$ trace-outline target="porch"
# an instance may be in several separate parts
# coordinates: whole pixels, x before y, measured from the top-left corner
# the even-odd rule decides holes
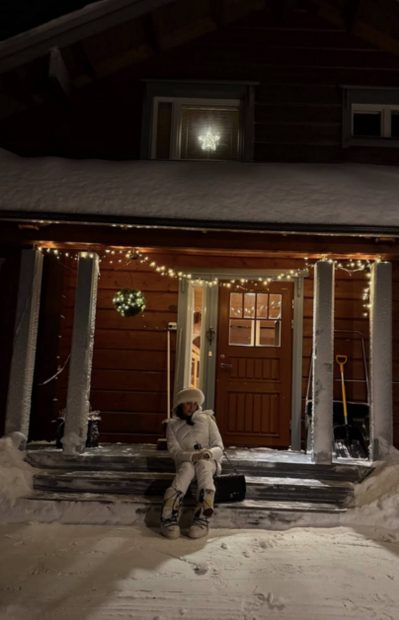
[[[28,445],[26,460],[36,468],[33,495],[26,499],[29,510],[39,514],[38,520],[54,519],[69,522],[101,523],[104,518],[115,523],[144,523],[150,526],[158,525],[162,495],[173,477],[174,465],[168,453],[150,444],[104,444],[77,454],[69,455],[47,444],[38,442]],[[346,511],[352,499],[354,486],[370,473],[372,467],[367,460],[343,459],[337,458],[330,464],[314,464],[310,456],[302,452],[283,451],[261,448],[249,449],[230,448],[226,451],[231,463],[224,461],[223,468],[225,474],[235,468],[246,476],[247,496],[244,502],[217,505],[213,522],[216,527],[271,527],[284,523],[289,526],[302,524],[313,515],[320,524],[330,524]],[[189,520],[194,503],[195,487],[186,495],[184,519]]]

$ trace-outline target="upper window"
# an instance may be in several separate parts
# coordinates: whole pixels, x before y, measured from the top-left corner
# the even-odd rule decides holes
[[[170,98],[154,98],[151,154],[153,159],[188,159],[192,160],[211,159],[223,160],[238,159],[240,152],[240,100],[217,100]]]
[[[343,146],[357,145],[376,146],[399,146],[399,90],[395,89],[359,88],[344,87],[343,124]]]
[[[399,138],[399,105],[362,104],[352,104],[352,137],[379,138]]]
[[[154,159],[213,160],[252,160],[253,126],[253,86],[247,84],[193,83],[180,83],[165,81],[147,83],[146,103],[144,110],[142,156]]]

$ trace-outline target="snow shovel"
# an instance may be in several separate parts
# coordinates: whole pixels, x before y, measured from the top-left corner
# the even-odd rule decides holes
[[[359,429],[348,424],[348,412],[344,373],[344,367],[348,360],[348,355],[336,355],[336,361],[340,369],[340,374],[342,394],[342,399],[344,419],[344,425],[334,427],[334,436],[336,447],[337,456],[361,458],[367,457],[368,453],[367,446],[363,436]]]

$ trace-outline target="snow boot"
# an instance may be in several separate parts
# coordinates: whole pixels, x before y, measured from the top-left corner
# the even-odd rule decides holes
[[[161,534],[170,539],[177,539],[180,535],[179,520],[183,498],[182,492],[178,491],[171,487],[166,490],[164,497],[161,514]]]
[[[203,537],[207,535],[209,528],[208,518],[213,515],[214,509],[213,507],[214,503],[214,498],[215,492],[209,489],[200,491],[199,502],[195,511],[194,516],[193,523],[190,528],[188,534],[189,537],[195,539]]]

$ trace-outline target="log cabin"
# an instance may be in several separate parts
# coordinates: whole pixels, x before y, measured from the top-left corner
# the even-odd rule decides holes
[[[343,383],[350,414],[365,430],[372,460],[384,455],[389,445],[399,445],[398,339],[399,270],[397,198],[399,194],[399,5],[396,1],[294,0],[145,1],[108,0],[90,4],[40,24],[32,22],[20,33],[13,23],[0,44],[1,250],[1,348],[0,433],[22,432],[30,441],[54,439],[55,420],[66,411],[64,450],[82,451],[90,412],[101,412],[101,442],[156,443],[162,433],[162,420],[169,415],[174,392],[187,384],[202,387],[208,407],[214,409],[226,445],[311,451],[315,462],[328,464],[332,460],[334,424],[343,424]],[[146,308],[131,308],[132,316],[123,316],[115,307],[115,294],[125,290],[141,291]],[[344,380],[336,356],[345,356]]]

